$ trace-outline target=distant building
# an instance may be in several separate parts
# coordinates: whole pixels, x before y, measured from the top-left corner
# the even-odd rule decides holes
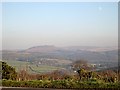
[[[91,64],[92,67],[95,67],[97,65],[95,64]]]

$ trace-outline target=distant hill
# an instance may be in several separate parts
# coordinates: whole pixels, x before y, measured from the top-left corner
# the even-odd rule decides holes
[[[90,51],[100,52],[107,51],[117,50],[119,48],[117,47],[104,47],[90,46],[68,46],[70,47],[66,47],[63,49],[75,51],[77,50]]]
[[[76,46],[62,47],[57,47],[53,45],[45,45],[41,46],[37,46],[31,47],[25,50],[22,51],[26,52],[30,52],[28,53],[35,52],[39,52],[43,53],[46,52],[50,52],[63,51],[81,51],[79,50],[84,51],[88,51],[99,52],[108,51],[117,50],[117,47],[103,47],[89,46]]]
[[[26,52],[30,52],[28,53],[33,52],[39,52],[43,53],[48,52],[53,52],[57,50],[62,49],[57,47],[56,47],[52,45],[46,45],[42,46],[37,46],[29,48],[23,51]]]
[[[6,51],[8,50],[4,51],[3,49],[2,54],[2,59],[9,60],[14,60],[27,61],[25,60],[33,61],[37,61],[41,60],[41,58],[57,59],[60,60],[68,60],[73,61],[83,59],[87,60],[89,62],[98,62],[102,61],[107,62],[117,62],[118,60],[118,51],[116,47],[98,47],[84,46],[80,46],[64,47],[57,47],[50,45],[45,45],[43,46],[37,46],[29,48],[24,50],[18,51]]]

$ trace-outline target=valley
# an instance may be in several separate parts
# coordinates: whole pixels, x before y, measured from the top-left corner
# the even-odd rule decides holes
[[[86,60],[89,64],[90,65],[94,66],[95,69],[98,70],[114,67],[117,67],[118,65],[118,53],[116,48],[115,47],[109,48],[91,47],[82,47],[78,46],[74,47],[58,47],[46,45],[42,46],[38,46],[29,48],[25,50],[21,50],[13,51],[15,50],[9,51],[11,50],[5,50],[1,51],[2,58],[1,59],[11,65],[16,68],[17,71],[19,71],[22,69],[27,69],[29,73],[44,73],[53,71],[58,70],[65,69],[63,70],[68,70],[71,68],[71,64],[76,61],[79,60]]]

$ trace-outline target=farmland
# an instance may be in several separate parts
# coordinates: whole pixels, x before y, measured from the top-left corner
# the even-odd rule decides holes
[[[62,69],[62,67],[53,66],[43,65],[36,66],[36,65],[29,62],[23,61],[25,62],[21,61],[15,61],[9,60],[11,61],[7,60],[2,60],[8,63],[8,64],[12,66],[17,70],[15,71],[19,71],[23,69],[27,69],[28,73],[35,73],[33,74],[38,73],[43,73],[52,71]]]

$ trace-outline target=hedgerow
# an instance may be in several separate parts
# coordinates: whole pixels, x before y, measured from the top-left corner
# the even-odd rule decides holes
[[[41,88],[60,88],[64,89],[62,88],[66,89],[65,88],[69,89],[82,88],[120,88],[120,83],[116,82],[117,83],[100,83],[95,81],[93,82],[88,81],[84,82],[76,81],[60,80],[54,80],[52,81],[48,80],[43,80],[45,81],[41,80],[26,81],[17,81],[7,80],[3,80],[2,83],[3,86],[10,87],[26,87]]]

